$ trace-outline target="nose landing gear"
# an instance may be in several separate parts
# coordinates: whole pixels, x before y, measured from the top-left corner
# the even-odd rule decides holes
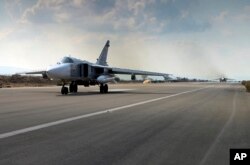
[[[61,89],[61,93],[62,95],[66,95],[70,92],[71,93],[77,93],[78,89],[78,86],[76,82],[71,82],[70,86],[68,87],[70,88],[66,87],[65,88],[65,83],[63,83],[63,85]]]
[[[63,85],[61,89],[61,94],[66,95],[68,94],[68,87],[66,87]]]

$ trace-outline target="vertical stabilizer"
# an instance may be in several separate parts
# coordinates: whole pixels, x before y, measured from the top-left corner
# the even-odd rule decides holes
[[[98,59],[97,60],[96,64],[101,65],[107,66],[107,61],[108,49],[110,45],[110,41],[108,40],[105,45],[104,48],[103,48],[101,53]]]

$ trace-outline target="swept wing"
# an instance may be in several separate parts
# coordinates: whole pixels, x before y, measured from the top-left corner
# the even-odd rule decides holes
[[[125,74],[138,75],[142,75],[157,76],[170,76],[171,74],[160,73],[156,72],[143,71],[139,70],[128,69],[120,68],[113,68],[111,69],[113,74]]]

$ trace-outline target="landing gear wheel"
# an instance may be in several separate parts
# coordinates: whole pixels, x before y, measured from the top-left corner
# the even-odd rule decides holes
[[[103,88],[104,93],[108,93],[108,85],[106,83],[104,86],[104,90]]]
[[[108,85],[106,84],[100,84],[100,93],[108,93]]]
[[[62,87],[61,90],[61,94],[64,95],[64,87]]]
[[[65,95],[67,95],[69,91],[68,88],[69,87],[64,87],[64,91]]]
[[[61,89],[61,94],[67,95],[68,93],[68,88],[63,86]]]

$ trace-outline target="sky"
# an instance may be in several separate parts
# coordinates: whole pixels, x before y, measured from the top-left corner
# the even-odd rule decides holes
[[[95,63],[106,41],[110,40],[111,45],[109,50],[108,63],[111,66],[152,71],[167,73],[182,77],[211,79],[225,76],[241,80],[244,79],[250,79],[250,4],[250,0],[104,0],[0,0],[0,66],[10,66],[20,68],[30,68],[35,70],[45,68],[50,65],[56,64],[63,56],[71,56]]]

